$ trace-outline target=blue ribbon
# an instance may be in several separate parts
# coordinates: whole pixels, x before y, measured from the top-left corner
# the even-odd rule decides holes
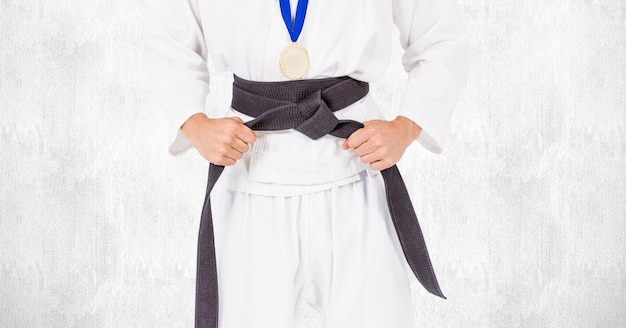
[[[296,42],[301,32],[303,27],[307,9],[308,4],[308,0],[299,0],[297,5],[295,18],[296,19],[292,20],[291,15],[290,0],[280,0],[280,6],[283,19],[288,30],[291,38],[292,42]]]

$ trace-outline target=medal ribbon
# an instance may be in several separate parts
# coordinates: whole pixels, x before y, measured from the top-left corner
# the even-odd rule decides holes
[[[295,18],[292,21],[291,14],[290,0],[280,0],[280,6],[283,19],[288,30],[291,38],[292,42],[296,42],[302,30],[304,23],[306,15],[308,4],[308,0],[299,0],[297,5]]]

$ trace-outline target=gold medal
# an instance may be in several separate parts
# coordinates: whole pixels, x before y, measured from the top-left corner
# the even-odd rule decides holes
[[[280,69],[283,75],[290,79],[294,80],[302,78],[309,69],[309,56],[307,50],[294,42],[283,50],[280,56],[279,63]]]

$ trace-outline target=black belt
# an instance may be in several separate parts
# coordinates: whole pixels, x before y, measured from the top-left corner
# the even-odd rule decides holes
[[[317,139],[328,134],[341,138],[347,138],[355,131],[363,127],[362,123],[351,120],[338,120],[332,112],[345,108],[366,96],[369,90],[369,84],[346,77],[276,82],[252,82],[234,76],[232,108],[242,113],[255,118],[244,124],[254,130],[273,131],[277,130],[294,129],[313,139]],[[396,165],[381,171],[385,186],[387,202],[393,223],[406,259],[414,274],[427,291],[445,299],[436,279],[421,230],[406,187]],[[201,217],[198,245],[196,287],[196,316],[195,320],[197,328],[218,328],[218,291],[216,261],[210,197],[210,193],[225,167],[211,164],[209,169],[206,195]]]

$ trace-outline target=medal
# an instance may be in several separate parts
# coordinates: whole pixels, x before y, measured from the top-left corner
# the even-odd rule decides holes
[[[292,43],[292,44],[285,48],[282,52],[280,56],[279,63],[280,69],[284,76],[290,79],[301,79],[308,70],[309,66],[309,58],[307,50],[296,43]]]
[[[310,62],[308,53],[306,49],[296,43],[303,27],[308,4],[308,0],[299,0],[297,5],[295,19],[292,21],[290,4],[289,0],[280,0],[280,6],[283,19],[289,32],[292,43],[284,49],[281,53],[279,61],[279,67],[283,75],[290,79],[299,79],[303,77],[308,70]]]

